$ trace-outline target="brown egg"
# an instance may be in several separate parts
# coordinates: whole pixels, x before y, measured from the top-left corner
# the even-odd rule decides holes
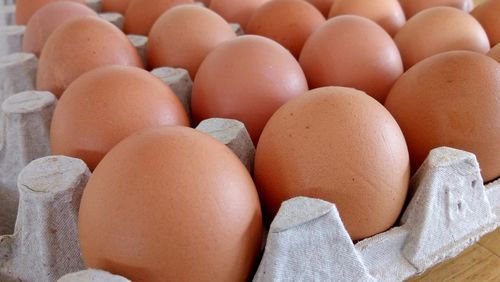
[[[264,4],[257,9],[254,13],[247,25],[246,34],[254,34],[264,36],[274,40],[282,45],[286,48],[298,59],[303,45],[309,36],[321,26],[325,21],[324,16],[312,5],[302,0],[275,0]]]
[[[53,154],[70,156],[83,159],[92,171],[108,151],[119,142],[128,136],[141,129],[163,125],[178,125],[189,126],[188,118],[179,100],[168,86],[148,72],[139,68],[120,66],[107,66],[88,72],[76,79],[64,93],[57,105],[52,121],[50,139]]]
[[[485,181],[493,180],[500,175],[500,65],[494,60],[484,55],[468,51],[452,51],[433,56],[420,62],[405,73],[396,83],[387,98],[385,105],[399,123],[408,143],[413,171],[421,165],[431,149],[442,146],[446,146],[464,150],[476,154],[482,170],[482,175]]]
[[[83,5],[76,3],[63,1],[61,2],[54,2],[46,5],[33,14],[33,15],[28,22],[23,38],[22,49],[23,47],[23,52],[32,53],[39,56],[44,45],[48,38],[57,27],[70,20],[79,17],[90,16],[97,17],[97,14],[91,9]]]
[[[261,5],[271,0],[211,0],[209,8],[225,18],[229,22],[239,23],[242,28],[246,28],[247,23],[256,9]]]
[[[26,25],[33,14],[39,9],[46,4],[59,1],[64,1],[62,0],[15,0],[16,8],[16,25]],[[66,1],[70,1],[79,3],[84,4],[86,0],[63,0]]]
[[[117,12],[123,15],[124,15],[129,4],[130,0],[102,0],[102,11],[105,12]]]
[[[315,6],[324,16],[324,17],[328,17],[329,12],[331,7],[335,1],[336,0],[305,0]]]
[[[403,72],[402,62],[398,49],[389,34],[374,22],[363,17],[351,15],[336,16],[329,20],[313,34],[309,37],[304,46],[299,61],[306,75],[310,87],[315,88],[325,86],[345,86],[360,89],[379,101],[383,102],[392,85]]]
[[[490,42],[491,46],[495,46],[496,44],[500,43],[500,0],[489,0],[484,2],[476,7],[471,13],[480,23],[483,27],[488,35]]]
[[[124,30],[127,34],[147,35],[155,22],[165,11],[177,5],[186,4],[193,4],[194,0],[131,0],[125,13]]]
[[[487,54],[489,56],[496,60],[500,63],[500,43],[499,43],[493,47]]]
[[[183,5],[171,9],[166,12],[156,21],[151,30],[147,47],[147,56],[149,66],[153,68],[164,66],[180,67],[188,70],[190,76],[194,79],[199,66],[208,53],[221,43],[227,40],[234,39],[236,35],[228,23],[221,17],[214,12],[208,9],[192,5]]]
[[[375,1],[371,0],[336,0],[329,12],[329,17],[332,17],[340,15],[351,14],[362,16],[372,20],[381,26],[393,37],[399,29],[403,26],[406,21],[404,13],[398,1],[396,0],[379,0]]]
[[[87,267],[101,269],[124,276],[135,282],[192,281],[248,281],[260,250],[262,234],[262,217],[258,196],[251,176],[234,153],[221,143],[210,137],[191,128],[173,127],[161,127],[140,132],[119,143],[102,161],[92,175],[84,191],[79,212],[79,231],[81,250]]]
[[[40,57],[37,73],[36,89],[41,90],[47,90],[59,97],[69,84],[79,76],[88,71],[102,66],[111,65],[126,65],[142,67],[142,61],[137,52],[128,39],[119,29],[112,24],[102,19],[89,17],[73,19],[65,23],[55,30],[46,42]]]
[[[353,240],[359,240],[387,230],[395,223],[403,207],[408,187],[410,169],[408,151],[403,135],[396,122],[387,110],[375,100],[362,92],[351,88],[335,87],[325,87],[312,90],[292,100],[280,108],[267,123],[257,147],[255,163],[255,180],[264,209],[269,219],[275,214],[283,201],[298,196],[304,196],[323,199],[336,204],[345,227]]]
[[[439,53],[454,50],[469,50],[485,54],[490,47],[487,35],[479,23],[472,16],[465,12],[454,8],[446,7],[436,7],[425,10],[411,18],[400,30],[396,35],[394,39],[401,53],[405,69],[408,69],[418,62],[426,58]]]
[[[474,6],[473,0],[399,0],[400,3],[405,13],[407,19],[409,19],[419,12],[429,8],[441,6],[445,6],[457,8],[462,10],[468,13]]]
[[[276,110],[287,101],[303,93],[308,90],[306,79],[302,70],[292,55],[283,47],[274,41],[261,36],[247,35],[223,43],[211,52],[202,63],[194,80],[191,102],[193,117],[196,122],[213,117],[233,118],[243,122],[246,126],[254,143],[258,141],[260,134],[267,121]]]

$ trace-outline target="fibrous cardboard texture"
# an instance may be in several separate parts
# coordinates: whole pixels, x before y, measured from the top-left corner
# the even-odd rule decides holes
[[[95,12],[100,13],[102,10],[102,1],[100,0],[86,0],[86,5],[90,8],[94,10]]]
[[[0,103],[4,101],[8,97],[16,93],[35,89],[36,75],[38,60],[34,54],[26,53],[14,53],[6,56],[0,56]]]
[[[107,12],[103,13],[98,13],[99,17],[111,23],[121,30],[123,30],[124,22],[124,16],[119,13],[111,12]]]
[[[14,53],[22,52],[22,43],[26,27],[24,26],[13,25],[7,26],[0,26],[0,56],[8,55]]]
[[[191,99],[192,85],[192,81],[187,70],[179,68],[161,67],[162,68],[157,68],[151,71],[151,73],[168,85],[176,95],[179,99],[184,107],[188,116],[191,116]]]
[[[89,281],[96,282],[132,282],[124,277],[114,275],[104,271],[98,270],[90,269],[66,275],[58,280],[56,282],[91,282]]]
[[[147,55],[146,50],[148,41],[148,37],[140,35],[127,35],[128,38],[132,44],[136,49],[143,62],[144,65],[147,66]]]

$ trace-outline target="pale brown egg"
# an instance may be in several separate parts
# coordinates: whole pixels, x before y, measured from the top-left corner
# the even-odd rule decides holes
[[[325,86],[346,86],[362,90],[379,101],[383,102],[392,85],[403,72],[403,66],[399,52],[393,40],[387,32],[374,22],[363,17],[351,15],[333,17],[308,38],[304,46],[299,60],[307,78],[310,87],[315,88]]]
[[[151,30],[147,47],[147,51],[148,65],[152,68],[163,66],[179,67],[187,70],[193,80],[199,66],[208,53],[221,43],[236,37],[235,33],[227,22],[221,17],[211,10],[193,5],[182,5],[171,9],[167,11],[156,21]]]
[[[209,136],[187,127],[161,127],[140,132],[126,139],[111,150],[95,170],[84,190],[79,211],[79,230],[80,244],[84,261],[87,267],[105,270],[128,278],[135,282],[194,281],[249,281],[260,250],[262,235],[262,218],[258,195],[251,177],[243,164],[227,147]]]
[[[186,4],[194,4],[194,0],[130,0],[129,4],[125,13],[124,30],[127,34],[147,35],[155,22],[165,11],[177,5]]]
[[[248,22],[252,15],[258,7],[271,0],[211,0],[209,8],[217,13],[227,20],[228,22],[237,23],[244,29],[245,29]]]
[[[282,45],[286,48],[298,59],[303,45],[309,36],[321,26],[325,21],[324,17],[314,6],[302,0],[273,0],[262,5],[256,10],[247,25],[245,32],[248,34],[254,34],[264,36],[274,40]]]
[[[495,46],[496,44],[500,43],[500,0],[489,0],[483,2],[471,11],[471,15],[475,17],[480,23],[483,27],[488,35],[490,42],[491,46]]]
[[[400,3],[408,20],[416,14],[424,10],[429,8],[441,6],[445,6],[457,8],[462,10],[468,13],[474,6],[473,0],[399,0]]]
[[[408,150],[402,133],[397,123],[387,110],[378,102],[364,93],[351,88],[335,87],[325,87],[312,90],[288,102],[275,113],[265,127],[256,150],[255,169],[255,180],[267,219],[271,220],[284,200],[299,196],[318,198],[334,203],[338,209],[343,222],[352,239],[359,240],[387,230],[394,224],[401,212],[407,194],[410,172]]]
[[[396,0],[379,0],[375,1],[371,0],[336,0],[329,12],[329,18],[340,15],[351,14],[365,17],[374,21],[382,27],[393,37],[399,29],[403,26],[406,21],[404,13],[398,1]]]
[[[499,62],[500,64],[500,43],[499,43],[493,47],[487,54],[489,56],[493,58]]]
[[[83,159],[92,171],[110,149],[131,134],[142,129],[163,125],[178,125],[189,126],[189,120],[179,100],[168,86],[148,72],[139,68],[120,66],[107,66],[86,73],[74,81],[64,93],[58,103],[52,120],[50,137],[52,152],[57,155],[64,155]]]
[[[467,13],[458,9],[447,7],[435,7],[423,11],[413,17],[399,30],[394,39],[401,53],[405,69],[409,69],[413,65],[426,58],[439,53],[454,50],[466,50],[473,51],[485,54],[489,50],[490,46],[486,33],[477,20]]]
[[[125,65],[142,67],[143,63],[136,50],[132,45],[129,40],[116,26],[102,19],[90,17],[71,19],[59,27],[53,32],[46,42],[41,54],[37,71],[36,88],[39,90],[44,90],[49,91],[59,97],[72,81],[84,73],[91,70],[102,66],[111,65]]]
[[[221,44],[208,55],[200,67],[194,81],[191,101],[193,117],[196,123],[212,117],[234,118],[245,124],[254,143],[256,145],[261,132],[267,121],[276,110],[287,101],[303,93],[308,90],[306,79],[300,66],[293,56],[283,47],[274,41],[261,36],[245,35]]]
[[[117,12],[123,15],[124,15],[129,4],[130,0],[102,0],[102,11],[105,12]]]
[[[335,1],[336,0],[305,0],[315,6],[325,17],[328,17],[329,12],[331,7]]]
[[[70,1],[79,3],[84,4],[86,0],[16,0],[16,25],[26,25],[33,14],[39,9],[45,5],[49,3],[63,1]]]
[[[23,52],[32,53],[39,56],[44,45],[48,38],[57,27],[70,20],[79,17],[90,16],[97,17],[97,14],[91,9],[83,5],[77,3],[65,1],[56,2],[50,3],[44,6],[34,13],[28,22],[23,38],[22,48]]]
[[[451,51],[433,56],[422,61],[407,71],[396,83],[387,98],[385,105],[399,123],[408,143],[412,167],[415,172],[427,156],[431,149],[442,146],[447,146],[475,153],[479,162],[482,176],[486,182],[500,177],[500,65],[494,60],[482,54],[468,51]]]

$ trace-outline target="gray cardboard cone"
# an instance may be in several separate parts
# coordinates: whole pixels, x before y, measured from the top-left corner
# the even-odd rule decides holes
[[[124,17],[122,14],[113,12],[106,12],[102,13],[98,13],[99,17],[111,23],[121,30],[123,30],[124,24]]]
[[[246,34],[245,33],[243,29],[240,25],[241,24],[235,23],[229,23],[230,26],[237,36],[241,36]]]
[[[147,66],[147,54],[146,50],[148,41],[148,37],[140,35],[127,35],[127,36],[129,40],[136,49],[143,62],[144,66]]]
[[[11,5],[15,5],[16,1],[17,0],[0,0],[0,6]]]
[[[0,26],[0,56],[10,55],[9,54],[22,52],[22,44],[25,31],[26,27],[25,26],[12,25],[8,26]]]
[[[57,282],[131,282],[131,281],[123,277],[111,274],[107,272],[100,270],[88,269],[90,270],[79,271],[81,272],[72,273],[60,278]]]
[[[14,25],[16,24],[15,9],[16,9],[15,5],[11,4],[6,4],[8,5],[0,6],[0,26],[5,26]]]
[[[36,81],[36,76],[38,60],[34,54],[28,53],[15,53],[4,56],[0,56],[0,103],[4,101],[8,97],[16,93],[35,89]]]
[[[152,69],[151,73],[162,81],[169,86],[179,99],[184,107],[188,116],[191,116],[191,101],[192,83],[193,83],[187,70],[179,68],[161,67],[161,68]]]
[[[97,13],[100,13],[102,10],[102,0],[86,0],[85,3],[86,5]]]

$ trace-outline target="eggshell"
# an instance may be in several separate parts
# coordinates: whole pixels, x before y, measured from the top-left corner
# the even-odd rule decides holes
[[[496,45],[486,54],[496,60],[500,63],[500,43]]]
[[[119,142],[128,136],[141,129],[163,125],[180,125],[189,126],[189,120],[179,100],[168,86],[148,72],[139,68],[120,66],[107,66],[88,72],[76,79],[64,93],[58,103],[52,120],[50,136],[51,146],[53,154],[70,156],[83,159],[92,171],[109,150]]]
[[[305,0],[315,6],[325,17],[327,17],[329,13],[330,9],[335,1],[336,0]]]
[[[343,86],[352,87],[362,90],[382,103],[393,84],[403,71],[403,67],[399,51],[389,34],[374,22],[363,17],[351,15],[333,17],[308,38],[304,46],[299,60],[311,88],[326,86]]]
[[[429,8],[441,6],[445,6],[457,8],[462,10],[468,13],[474,6],[474,0],[399,0],[400,3],[404,11],[407,18],[409,19],[419,12]]]
[[[271,0],[211,0],[209,8],[225,18],[229,22],[239,23],[241,27],[245,28],[248,22],[252,15],[258,7]]]
[[[401,53],[405,69],[409,68],[418,62],[433,55],[443,52],[455,50],[469,50],[485,54],[489,50],[490,46],[486,33],[477,20],[467,13],[457,9],[448,7],[435,7],[423,11],[411,18],[400,30],[396,35],[394,39]]]
[[[105,12],[117,12],[123,15],[124,15],[129,4],[130,0],[102,0],[102,11]]]
[[[64,0],[59,0],[15,0],[16,8],[16,25],[26,25],[33,14],[39,9],[43,6],[49,3],[63,1]],[[65,0],[64,1],[70,1],[79,3],[84,4],[86,0]]]
[[[102,161],[92,175],[84,191],[79,212],[79,232],[81,248],[86,267],[101,269],[124,276],[134,281],[249,281],[252,269],[260,249],[262,234],[262,216],[258,197],[252,178],[238,158],[223,144],[210,137],[191,128],[173,127],[161,127],[140,132],[126,139],[115,147]]]
[[[379,0],[375,1],[371,0],[336,0],[329,12],[329,17],[339,16],[337,15],[352,14],[362,16],[374,21],[382,27],[393,37],[403,24],[407,21],[406,20],[404,13],[398,1],[396,0]]]
[[[471,13],[480,23],[483,27],[488,35],[490,42],[491,46],[495,46],[496,44],[500,43],[500,0],[489,0],[484,2],[476,7]]]
[[[25,53],[33,53],[38,56],[39,56],[44,45],[48,38],[57,27],[70,20],[79,17],[90,16],[97,17],[97,15],[94,11],[87,7],[78,3],[61,1],[63,2],[56,2],[50,3],[44,6],[36,12],[33,15],[28,22],[23,38],[22,48]]]
[[[256,150],[255,169],[255,180],[264,209],[268,217],[274,216],[283,201],[298,196],[306,196],[330,201],[336,205],[345,226],[353,240],[359,240],[386,230],[394,224],[400,213],[404,203],[408,187],[410,167],[407,147],[402,133],[396,122],[387,110],[375,100],[362,92],[351,88],[335,87],[325,87],[312,90],[288,102],[275,113],[266,125]]]
[[[208,9],[192,5],[183,5],[171,9],[165,12],[156,22],[153,26],[149,35],[149,41],[147,47],[147,53],[148,63],[150,67],[155,68],[162,66],[180,67],[188,70],[190,76],[194,79],[199,66],[208,53],[221,43],[236,37],[235,33],[229,24],[221,17],[214,12]]]
[[[266,3],[259,7],[254,13],[247,25],[246,34],[255,34],[267,37],[274,40],[282,45],[290,51],[294,56],[298,58],[303,45],[309,36],[321,26],[325,21],[323,15],[312,5],[302,0],[275,0]]]
[[[283,47],[274,41],[261,36],[245,35],[221,44],[208,55],[200,67],[194,81],[191,101],[193,117],[196,122],[213,117],[232,118],[244,122],[255,145],[258,140],[261,132],[267,121],[278,108],[290,99],[308,91],[306,79],[302,70],[292,55]]]
[[[410,153],[412,167],[414,171],[419,167],[431,149],[442,146],[447,146],[475,153],[478,159],[483,177],[485,181],[493,180],[500,175],[500,65],[494,60],[484,55],[468,51],[451,51],[433,56],[420,62],[406,72],[397,82],[389,94],[385,105],[399,123],[406,138]]]
[[[126,36],[116,27],[112,24],[102,19],[89,17],[73,19],[63,24],[53,32],[46,42],[41,54],[38,67],[37,74],[36,88],[39,90],[47,90],[59,97],[69,84],[79,76],[88,71],[102,66],[111,65],[127,65],[141,67],[143,66],[141,58]]]
[[[155,22],[165,11],[177,5],[186,4],[194,4],[194,0],[130,0],[128,7],[125,13],[124,30],[127,34],[147,35]]]

